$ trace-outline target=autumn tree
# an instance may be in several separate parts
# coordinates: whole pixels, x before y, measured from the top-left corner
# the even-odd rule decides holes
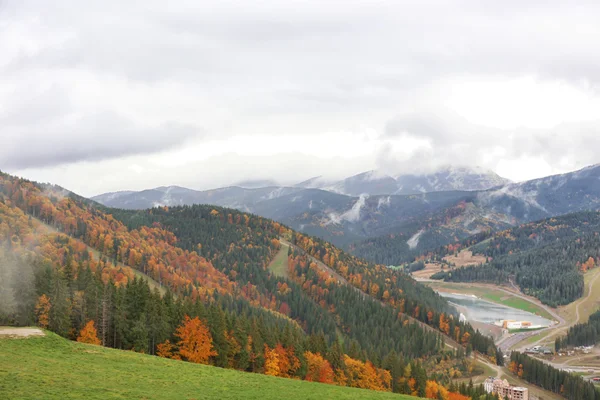
[[[280,371],[279,368],[279,357],[276,349],[272,349],[265,343],[264,350],[264,357],[265,361],[264,366],[264,371],[265,375],[278,376]]]
[[[452,392],[448,394],[448,400],[470,400],[471,398],[465,395],[458,393],[457,393]]]
[[[308,351],[304,353],[307,363],[307,372],[305,376],[305,380],[331,384],[334,383],[334,373],[329,361],[323,358],[320,354]]]
[[[345,360],[348,382],[348,386],[367,389],[383,391],[389,391],[391,388],[391,377],[388,370],[377,370],[370,361],[364,362],[345,356]]]
[[[179,347],[179,354],[188,361],[195,363],[207,364],[210,357],[218,355],[214,349],[212,343],[212,338],[209,330],[203,322],[197,317],[192,319],[186,315],[182,324],[177,329],[175,335],[180,339],[177,343]]]
[[[44,329],[48,328],[49,322],[49,317],[51,305],[49,298],[43,293],[38,299],[35,308],[35,313],[37,317],[38,323],[39,326]]]
[[[586,262],[581,265],[581,270],[582,272],[586,272],[587,270],[591,269],[595,266],[595,262],[594,258],[590,256]]]
[[[448,335],[450,331],[450,328],[448,320],[444,313],[441,313],[439,319],[439,328],[440,330]]]
[[[86,324],[81,330],[76,340],[79,342],[84,343],[96,345],[100,345],[101,343],[100,339],[97,337],[97,333],[94,322],[93,320],[89,320]]]
[[[173,344],[167,339],[166,341],[157,345],[157,348],[156,355],[163,358],[167,358],[180,359],[178,354],[175,354],[174,349],[175,351]]]
[[[449,394],[448,390],[441,385],[434,381],[429,380],[426,382],[425,397],[429,399],[442,400],[449,400]]]

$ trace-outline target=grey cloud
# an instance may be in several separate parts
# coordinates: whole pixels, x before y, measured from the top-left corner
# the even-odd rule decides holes
[[[600,146],[600,120],[572,123],[562,123],[550,129],[527,129],[523,128],[507,130],[493,128],[474,124],[446,110],[411,113],[398,116],[386,124],[384,137],[388,142],[383,144],[377,156],[377,163],[380,168],[390,173],[409,172],[429,172],[445,165],[460,165],[481,166],[494,169],[500,157],[489,157],[500,147],[504,153],[501,158],[507,160],[518,159],[522,157],[541,158],[551,165],[568,169],[575,169],[583,166],[597,163],[599,159],[597,150]],[[394,154],[389,144],[389,140],[405,136],[426,139],[429,146],[406,155]]]
[[[119,2],[119,7],[94,7],[80,2],[62,1],[62,6],[15,7],[17,13],[47,15],[50,29],[76,33],[78,37],[67,49],[54,48],[55,53],[77,53],[63,58],[67,65],[84,65],[88,68],[125,75],[132,80],[152,80],[195,75],[201,73],[234,79],[229,84],[239,85],[243,80],[277,83],[290,79],[303,81],[316,73],[327,79],[378,82],[383,74],[371,66],[384,66],[398,71],[395,77],[400,85],[420,84],[429,79],[455,73],[514,75],[528,73],[578,80],[583,78],[598,83],[600,79],[599,69],[588,67],[600,63],[600,55],[591,50],[597,48],[599,29],[596,25],[600,5],[591,2],[580,8],[565,8],[562,3],[530,3],[510,2],[502,7],[458,2],[399,2],[368,6],[363,2],[324,2],[281,3],[276,1],[256,3],[211,2],[193,3],[185,1],[171,4],[166,11],[162,2],[148,2],[146,7]],[[46,56],[54,64],[61,57]]]
[[[505,157],[542,156],[550,161],[566,158],[566,163],[597,162],[592,149],[598,147],[597,123],[558,126],[548,131],[503,131],[475,125],[439,109],[421,110],[418,104],[440,103],[434,86],[447,79],[470,77],[517,78],[530,75],[547,80],[562,80],[574,85],[590,85],[590,91],[600,91],[600,3],[591,1],[569,8],[561,1],[452,1],[381,2],[376,5],[360,0],[283,2],[272,0],[256,2],[194,0],[129,2],[31,1],[3,1],[0,26],[0,167],[19,168],[56,165],[74,161],[99,160],[163,151],[195,138],[261,134],[283,136],[287,133],[311,135],[352,130],[359,125],[378,130],[387,117],[416,104],[417,113],[397,117],[385,126],[378,163],[388,169],[430,168],[435,165],[460,162],[490,166],[498,160],[490,156],[498,146],[506,150]],[[403,134],[427,139],[431,146],[402,157],[386,149],[386,143]],[[81,104],[87,81],[114,91],[96,99],[94,92]],[[218,164],[225,178],[241,166],[224,157]],[[134,97],[140,93],[146,96],[133,113],[119,96]]]
[[[180,146],[187,141],[198,136],[199,128],[175,122],[168,122],[155,126],[141,126],[113,111],[100,111],[90,114],[54,116],[49,120],[47,115],[32,115],[32,120],[39,122],[29,125],[9,126],[0,118],[0,135],[3,139],[3,144],[0,148],[0,163],[2,168],[21,169],[52,166],[82,161],[95,161],[139,154],[155,153]]]

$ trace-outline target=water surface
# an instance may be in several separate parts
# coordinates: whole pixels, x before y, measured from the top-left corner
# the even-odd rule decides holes
[[[447,299],[450,303],[458,306],[457,309],[464,314],[467,319],[487,323],[494,323],[501,320],[529,321],[534,325],[547,326],[551,325],[551,321],[547,319],[529,312],[506,306],[494,303],[474,297],[466,295],[454,293],[449,293],[439,292],[439,294]]]

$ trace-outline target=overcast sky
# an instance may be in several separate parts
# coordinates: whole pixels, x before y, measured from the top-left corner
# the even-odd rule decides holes
[[[249,179],[272,179],[291,184],[316,175],[343,177],[374,168],[393,174],[427,171],[446,164],[482,166],[517,181],[578,169],[600,160],[600,2],[528,1],[282,1],[151,1],[54,1],[0,0],[0,170],[37,180],[56,183],[87,196],[109,191],[177,184],[201,190]]]

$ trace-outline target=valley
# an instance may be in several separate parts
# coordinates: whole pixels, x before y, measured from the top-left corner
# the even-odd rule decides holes
[[[2,323],[24,326],[36,324],[65,338],[174,359],[240,371],[404,394],[424,395],[429,391],[454,391],[460,397],[483,389],[451,386],[452,375],[470,376],[463,346],[468,342],[483,356],[493,360],[497,351],[490,339],[477,333],[470,325],[456,322],[446,302],[402,273],[374,265],[346,253],[327,242],[294,231],[274,221],[215,206],[167,207],[134,212],[112,209],[110,214],[102,207],[56,187],[22,180],[4,174],[0,175],[0,231],[5,244],[0,251],[1,297],[11,302],[0,310]],[[191,354],[185,349],[184,332],[194,328],[210,338],[206,356]]]
[[[482,283],[455,283],[441,282],[420,279],[423,283],[442,293],[459,293],[469,296],[476,296],[481,299],[533,313],[553,320],[555,324],[543,329],[494,335],[488,324],[475,324],[478,328],[493,335],[496,339],[497,344],[506,355],[513,351],[522,351],[535,346],[540,346],[554,350],[554,340],[565,333],[569,328],[578,323],[587,321],[591,313],[600,309],[600,301],[597,296],[600,291],[600,269],[597,268],[584,273],[585,287],[585,293],[583,297],[566,306],[551,308],[542,304],[536,299],[516,291],[513,286],[500,286]],[[564,356],[538,357],[545,362],[560,370],[565,370],[590,378],[600,375],[600,348],[594,347],[588,355],[580,352],[569,357],[564,350]],[[504,367],[495,372],[500,376],[515,380],[514,376],[510,374],[508,368]],[[547,391],[544,398],[554,398]],[[531,389],[531,385],[520,383]]]
[[[209,332],[212,346],[200,363],[228,369],[361,388],[424,396],[428,390],[446,390],[465,397],[483,389],[456,386],[467,379],[481,380],[484,372],[495,371],[496,376],[511,376],[500,355],[540,344],[549,347],[575,323],[582,322],[599,307],[595,300],[600,268],[595,267],[599,257],[596,230],[600,225],[600,216],[594,212],[582,212],[470,234],[472,217],[484,212],[477,196],[467,192],[433,193],[395,197],[360,196],[355,204],[339,194],[309,189],[326,201],[343,201],[350,210],[327,213],[328,222],[312,225],[318,236],[311,236],[273,220],[217,205],[163,206],[142,210],[107,208],[58,188],[0,175],[0,231],[8,244],[0,253],[2,265],[15,265],[34,276],[31,283],[6,275],[16,286],[0,291],[0,296],[23,297],[15,303],[28,304],[28,309],[11,306],[11,314],[0,314],[0,320],[27,325],[37,323],[66,338],[77,339],[91,322],[98,327],[91,335],[107,347],[138,351],[166,358],[193,360],[183,349],[179,333],[195,320]],[[366,232],[384,232],[399,223],[407,229],[391,238],[403,242],[414,257],[394,268],[367,261],[322,238],[324,232],[343,234],[345,228],[358,237]],[[297,192],[273,197],[261,205],[278,214],[293,209],[304,194]],[[543,361],[558,369],[588,372],[594,360],[588,356]],[[430,233],[452,236],[454,243],[439,242]],[[576,390],[589,390],[589,383],[575,379]],[[364,247],[348,247],[355,253],[365,252],[369,244]],[[373,250],[391,243],[373,241]],[[309,214],[302,217],[305,221],[321,217]],[[554,273],[538,275],[543,268]],[[424,251],[433,242],[441,245]],[[361,234],[353,229],[363,223]],[[427,220],[427,229],[418,224]]]

